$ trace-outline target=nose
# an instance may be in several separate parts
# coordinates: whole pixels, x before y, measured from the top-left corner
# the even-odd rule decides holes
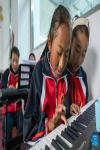
[[[14,65],[15,67],[17,63],[15,62],[17,61],[14,61]]]
[[[59,63],[59,68],[62,69],[63,69],[64,65],[64,59],[63,54],[60,58]]]
[[[78,54],[77,60],[78,64],[81,64],[82,59],[80,54],[79,56]]]

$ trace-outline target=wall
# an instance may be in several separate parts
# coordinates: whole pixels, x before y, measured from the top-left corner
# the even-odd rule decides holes
[[[0,6],[1,4],[3,11],[2,9],[3,21],[1,22],[0,35],[0,70],[3,70],[8,67],[9,57],[8,59],[10,47],[10,35],[9,37],[10,33],[9,35],[10,28],[9,23],[10,25],[9,21],[10,23],[9,19],[10,21],[9,16],[9,1],[4,0],[0,0]]]
[[[20,57],[23,59],[28,59],[29,54],[31,50],[30,45],[30,2],[32,1],[28,0],[11,0],[12,11],[11,20],[11,29],[13,30],[14,34],[14,46],[17,46],[19,48],[20,52]],[[10,0],[0,0],[0,5],[2,6],[3,10],[2,12],[4,19],[1,23],[0,34],[0,70],[5,70],[8,66],[9,68],[10,61],[9,61],[10,43]]]
[[[88,18],[90,21],[90,36],[89,45],[85,60],[83,64],[83,68],[84,68],[87,74],[87,78],[89,87],[89,100],[92,99],[97,99],[98,95],[100,91],[100,31],[99,33],[100,27],[100,8],[98,11],[88,17]]]

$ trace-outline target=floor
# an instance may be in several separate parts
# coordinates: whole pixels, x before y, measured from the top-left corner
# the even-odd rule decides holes
[[[3,107],[0,107],[0,150],[4,150],[3,146],[2,145],[2,137],[3,133],[2,130],[3,122],[3,118],[2,111]],[[14,127],[12,133],[12,137],[16,136],[17,135],[17,131],[16,127]],[[20,150],[25,150],[24,145],[25,144],[22,144]]]

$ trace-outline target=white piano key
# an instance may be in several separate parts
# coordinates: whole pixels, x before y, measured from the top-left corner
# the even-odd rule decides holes
[[[35,145],[36,150],[43,150],[43,149],[39,142]]]
[[[33,147],[29,149],[31,150],[38,150],[33,146]]]
[[[44,136],[43,140],[46,144],[46,146],[47,144],[50,149],[51,150],[55,150],[55,149],[51,144],[51,140],[47,138],[49,137],[46,137],[48,136],[48,134],[45,138]]]
[[[39,143],[43,149],[44,150],[46,145],[46,144],[42,139]]]
[[[54,133],[60,137],[69,147],[70,149],[73,145],[71,143],[61,136],[61,133],[59,129],[55,129],[54,132]]]
[[[51,143],[54,138],[55,140],[57,135],[53,137],[50,133],[47,137],[49,140],[50,138]],[[65,150],[61,145],[57,142],[60,147],[64,150]]]

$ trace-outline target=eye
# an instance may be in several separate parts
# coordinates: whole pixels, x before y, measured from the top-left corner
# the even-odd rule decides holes
[[[57,51],[58,55],[60,55],[62,54]]]
[[[68,58],[68,55],[65,55],[66,58]]]
[[[79,53],[79,52],[76,48],[76,52]]]
[[[86,57],[84,56],[86,55],[82,54],[83,57]]]

